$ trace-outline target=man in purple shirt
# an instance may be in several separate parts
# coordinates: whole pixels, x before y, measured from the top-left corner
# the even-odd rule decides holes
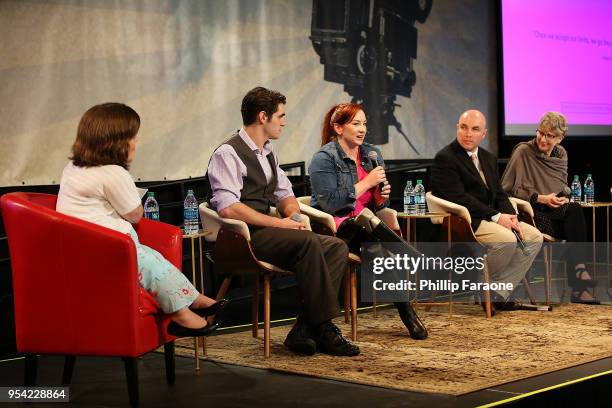
[[[215,151],[208,166],[207,177],[212,193],[209,202],[221,217],[242,220],[249,225],[253,250],[258,259],[272,263],[295,273],[301,299],[301,311],[295,324],[285,340],[285,345],[294,352],[311,355],[317,350],[334,355],[351,356],[359,354],[359,348],[345,339],[339,330],[330,320],[339,314],[338,293],[347,263],[348,247],[338,238],[319,235],[305,229],[299,218],[300,210],[289,180],[279,165],[270,140],[278,139],[285,124],[285,95],[258,86],[248,92],[243,99],[241,109],[244,127]],[[268,216],[271,205],[276,206],[283,218]]]

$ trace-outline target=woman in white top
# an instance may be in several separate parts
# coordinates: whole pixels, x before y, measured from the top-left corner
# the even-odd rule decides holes
[[[205,317],[219,312],[224,305],[199,293],[181,272],[156,251],[140,243],[132,224],[137,224],[143,216],[143,209],[138,191],[128,171],[130,164],[134,158],[140,121],[138,114],[128,106],[117,103],[108,103],[91,107],[82,117],[78,127],[76,140],[72,147],[72,158],[63,171],[57,203],[57,211],[130,235],[136,244],[140,285],[154,296],[164,312],[171,315],[172,321],[168,327],[168,333],[179,336],[200,336],[208,334],[217,328],[217,323],[207,323]]]

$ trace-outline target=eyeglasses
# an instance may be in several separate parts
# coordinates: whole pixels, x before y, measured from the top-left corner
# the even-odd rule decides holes
[[[548,140],[554,140],[559,138],[561,137],[557,135],[552,133],[546,133],[539,129],[536,130],[538,134],[544,137]]]

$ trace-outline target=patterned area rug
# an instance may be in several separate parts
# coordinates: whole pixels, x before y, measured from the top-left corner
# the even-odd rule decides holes
[[[214,361],[264,369],[269,369],[368,385],[411,391],[452,395],[459,395],[612,356],[612,306],[563,305],[555,308],[553,312],[536,312],[526,311],[502,312],[486,322],[479,306],[458,305],[451,320],[444,308],[427,312],[423,310],[419,311],[429,330],[429,338],[424,341],[415,341],[410,338],[394,310],[381,311],[375,319],[370,312],[358,315],[358,343],[362,352],[357,358],[334,357],[319,353],[311,357],[297,356],[285,349],[282,343],[291,326],[274,327],[271,331],[271,357],[266,360],[263,356],[263,329],[259,338],[253,338],[250,331],[210,337],[207,346],[207,358]],[[177,355],[193,356],[193,339],[177,340]],[[346,335],[350,337],[350,325],[344,324],[343,318],[337,318],[336,322]]]

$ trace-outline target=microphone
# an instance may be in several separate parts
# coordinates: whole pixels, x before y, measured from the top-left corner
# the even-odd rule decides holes
[[[563,190],[556,195],[558,197],[568,197],[568,199],[571,195],[571,189],[567,186],[565,186]]]
[[[519,247],[522,251],[524,256],[528,256],[529,255],[529,251],[527,251],[527,248],[525,243],[516,230],[512,229],[512,231],[516,238],[517,242],[517,247]]]
[[[378,160],[378,155],[376,151],[370,151],[368,154],[368,158],[370,159],[372,167],[374,168],[379,166]],[[379,185],[381,191],[381,193],[384,187],[384,183],[381,182]]]

